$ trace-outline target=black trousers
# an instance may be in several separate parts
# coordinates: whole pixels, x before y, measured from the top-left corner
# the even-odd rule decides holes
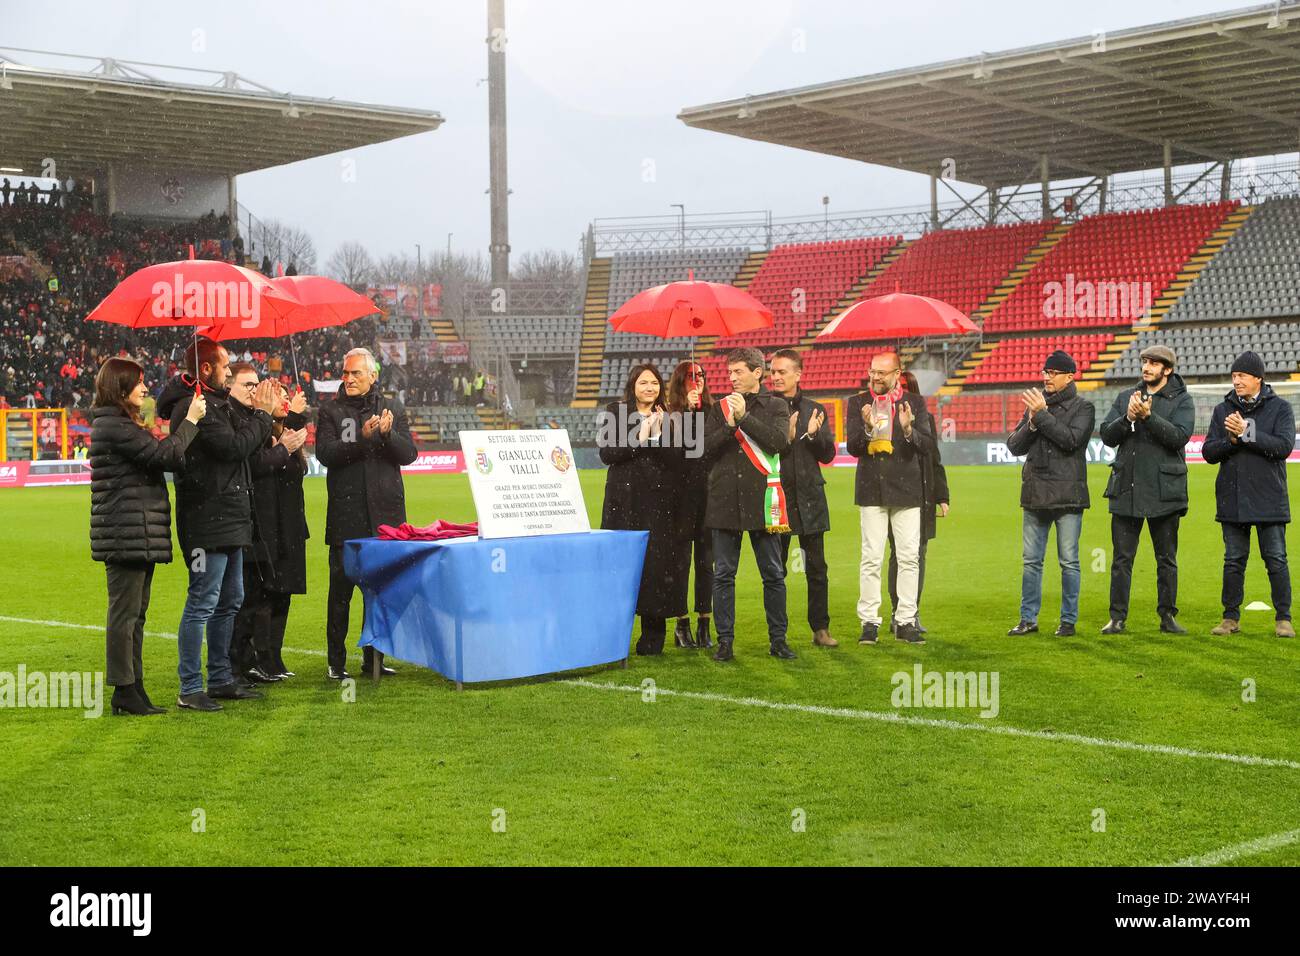
[[[898,565],[894,544],[892,527],[888,538],[890,550],[888,573],[888,585],[891,603],[891,621],[894,616],[893,609],[897,608],[899,602],[897,588]],[[919,613],[925,574],[926,557],[928,546],[928,541],[922,537],[918,551],[918,568],[917,609]]]
[[[1110,600],[1110,617],[1114,620],[1123,620],[1128,616],[1133,562],[1137,550],[1144,519],[1147,525],[1156,558],[1157,572],[1157,611],[1160,616],[1177,615],[1177,593],[1178,583],[1177,550],[1180,515],[1173,514],[1159,517],[1147,518],[1112,515],[1112,554]]]
[[[236,618],[230,652],[231,664],[237,674],[242,674],[255,665],[267,673],[280,673],[286,670],[282,656],[282,650],[291,596],[266,586],[260,568],[256,562],[246,561],[244,565],[244,602]]]
[[[810,628],[815,631],[829,628],[830,622],[828,604],[828,571],[824,549],[824,532],[798,534],[800,547],[804,554],[805,571],[807,582],[807,617]],[[788,558],[792,534],[783,534],[781,538],[783,568],[788,577]]]
[[[151,563],[129,563],[105,562],[108,600],[106,639],[106,681],[111,686],[126,686],[142,680],[142,648],[145,620],[150,598],[151,583],[155,565]]]
[[[712,614],[713,600],[714,566],[713,549],[713,538],[711,529],[702,529],[697,537],[688,542],[686,547],[690,548],[693,558],[694,582],[693,586],[694,598],[694,610],[697,615]]]
[[[347,637],[352,596],[356,585],[343,571],[342,545],[330,545],[329,550],[329,585],[327,601],[327,657],[329,666],[337,670],[344,670],[347,654]],[[370,669],[373,659],[373,649],[366,646],[363,650],[363,668]]]
[[[637,655],[656,654],[662,652],[666,637],[666,618],[654,618],[642,615],[641,620],[641,635],[636,644],[636,651]]]

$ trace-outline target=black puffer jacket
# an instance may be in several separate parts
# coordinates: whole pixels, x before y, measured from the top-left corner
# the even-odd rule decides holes
[[[208,411],[200,421],[198,438],[188,448],[184,469],[176,479],[178,539],[187,558],[197,549],[222,549],[247,547],[252,544],[251,475],[249,459],[270,434],[272,423],[270,415],[259,409],[242,421],[231,407],[232,400],[226,390],[211,390],[204,388]],[[170,417],[173,431],[183,421],[194,395],[192,379],[182,376],[168,384],[158,399],[158,415]]]
[[[1215,408],[1202,450],[1205,461],[1220,466],[1216,481],[1216,521],[1242,524],[1287,523],[1290,519],[1286,460],[1294,449],[1296,436],[1294,412],[1288,400],[1278,397],[1269,385],[1263,384],[1257,400],[1248,406],[1233,391]],[[1223,422],[1234,410],[1254,426],[1252,439],[1232,441]]]
[[[184,419],[172,434],[161,440],[133,422],[118,406],[100,406],[91,410],[92,429],[89,461],[92,469],[90,539],[93,560],[120,563],[166,563],[172,561],[171,508],[164,472],[180,470],[188,447],[199,432],[197,426]]]
[[[1075,383],[1071,382],[1063,389],[1046,395],[1047,407],[1036,414],[1031,419],[1027,410],[1016,428],[1007,439],[1007,446],[1014,455],[1028,457],[1022,468],[1021,507],[1026,510],[1085,511],[1090,505],[1086,466],[1087,446],[1094,429],[1095,409],[1091,402],[1079,396]]]

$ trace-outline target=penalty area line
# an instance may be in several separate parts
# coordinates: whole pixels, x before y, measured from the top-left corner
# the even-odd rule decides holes
[[[1189,857],[1169,865],[1173,867],[1203,867],[1218,866],[1243,857],[1256,855],[1300,842],[1300,828],[1259,838],[1221,848],[1202,855]]]

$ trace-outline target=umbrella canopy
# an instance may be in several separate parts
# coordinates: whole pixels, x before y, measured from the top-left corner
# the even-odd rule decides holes
[[[296,304],[290,311],[263,310],[258,323],[250,327],[238,319],[218,322],[201,329],[201,334],[217,341],[245,338],[278,338],[301,332],[345,324],[356,319],[383,312],[369,298],[330,278],[312,275],[294,275],[269,280],[271,285],[293,299]]]
[[[664,338],[710,336],[725,336],[773,325],[773,314],[761,302],[746,292],[731,285],[694,280],[692,272],[689,280],[675,282],[645,290],[632,297],[611,316],[609,321],[614,330],[620,332],[648,334]]]
[[[817,335],[818,339],[852,340],[897,339],[934,335],[939,336],[975,334],[980,330],[970,319],[945,302],[924,296],[897,292],[860,301],[846,310]]]
[[[257,324],[268,315],[286,314],[299,305],[290,293],[276,287],[271,280],[256,272],[219,260],[189,259],[146,266],[127,277],[87,316],[87,321],[102,321],[134,328],[201,326],[227,322]]]

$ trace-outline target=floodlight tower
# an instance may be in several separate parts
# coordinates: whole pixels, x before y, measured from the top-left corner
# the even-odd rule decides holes
[[[509,277],[508,207],[505,49],[504,0],[488,0],[488,71],[490,198],[490,241],[491,279],[494,288],[505,288]]]

